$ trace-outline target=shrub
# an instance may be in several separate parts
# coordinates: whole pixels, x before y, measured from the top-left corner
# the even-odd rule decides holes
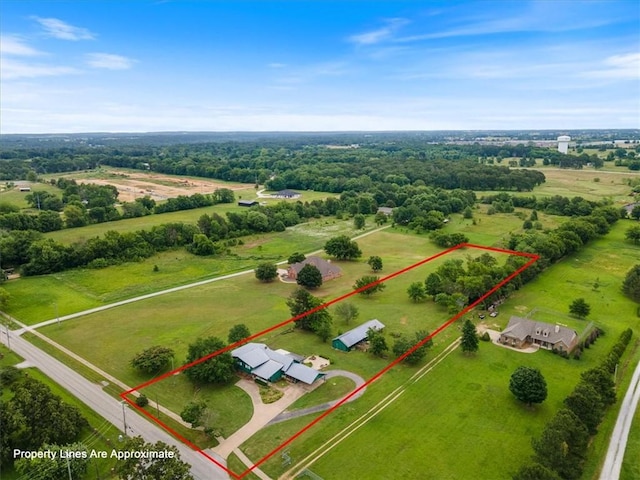
[[[149,401],[147,397],[143,394],[141,394],[141,395],[137,397],[135,402],[137,406],[144,408],[145,407],[149,404]]]

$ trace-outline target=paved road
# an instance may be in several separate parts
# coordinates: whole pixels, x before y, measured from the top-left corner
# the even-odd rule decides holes
[[[632,380],[623,400],[620,410],[609,445],[603,469],[600,476],[600,480],[616,480],[619,478],[629,433],[637,406],[640,400],[640,361],[633,374]]]
[[[53,380],[64,387],[72,394],[116,427],[122,430],[125,416],[129,435],[140,435],[148,442],[154,443],[160,441],[177,447],[183,460],[191,465],[191,472],[197,480],[221,480],[229,478],[227,473],[199,453],[193,450],[126,406],[124,415],[122,403],[105,393],[100,386],[92,383],[68,367],[20,337],[11,333],[10,339],[11,349],[21,356],[32,366],[36,367]],[[0,339],[2,343],[7,344],[7,334],[3,329]]]
[[[268,425],[278,423],[298,417],[320,412],[330,409],[342,399],[335,400],[318,405],[294,411],[286,411],[280,414],[271,420]],[[331,370],[326,372],[327,374],[325,378],[327,381],[331,378],[340,376],[349,378],[355,382],[355,389],[365,383],[364,379],[355,373],[343,370]],[[348,399],[346,403],[351,402],[363,395],[366,390],[366,386]]]

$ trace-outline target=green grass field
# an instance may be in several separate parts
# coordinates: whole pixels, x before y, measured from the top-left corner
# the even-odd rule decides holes
[[[163,252],[140,262],[122,264],[100,269],[74,269],[51,275],[21,278],[4,283],[3,287],[10,293],[11,299],[5,312],[29,325],[57,317],[73,313],[121,300],[180,285],[253,268],[258,264],[265,261],[274,262],[286,259],[294,251],[307,252],[320,249],[330,237],[343,234],[352,236],[356,234],[352,222],[332,219],[320,219],[312,222],[298,225],[283,232],[257,235],[242,238],[245,244],[231,248],[231,254],[208,257],[197,257],[181,249]],[[367,228],[371,229],[375,226],[370,224]]]
[[[0,203],[5,203],[14,205],[21,209],[31,209],[30,205],[26,202],[25,197],[31,193],[39,191],[45,191],[61,197],[62,191],[56,187],[49,184],[39,183],[34,183],[30,185],[32,190],[31,192],[20,192],[17,186],[9,189],[3,184],[0,188]]]
[[[547,352],[528,355],[481,343],[481,352],[475,357],[467,358],[456,352],[427,377],[407,390],[400,399],[312,466],[312,470],[323,478],[424,478],[425,473],[434,478],[476,478],[480,471],[485,478],[507,478],[531,455],[530,438],[539,432],[577,382],[580,372],[596,365],[615,342],[620,332],[628,326],[640,331],[634,303],[620,295],[619,286],[625,272],[637,257],[637,248],[624,242],[623,237],[627,223],[621,221],[606,238],[598,240],[581,253],[554,266],[514,295],[502,306],[495,326],[503,328],[511,314],[523,315],[540,304],[562,316],[575,296],[584,296],[592,306],[591,320],[605,329],[607,335],[586,351],[580,361],[563,359]],[[533,411],[519,405],[508,392],[508,378],[520,363],[540,368],[548,382],[549,394],[547,401]],[[271,438],[283,441],[311,420],[307,418],[306,423],[300,419],[264,429],[242,446],[249,458],[257,460],[275,446]],[[301,459],[338,427],[328,418],[312,432],[290,446],[291,456]],[[609,426],[615,419],[615,409],[611,409],[601,429],[603,433],[595,437],[591,447],[593,457],[587,465],[585,478],[597,477],[598,462],[608,442]],[[263,466],[268,474],[277,475],[285,471],[278,456]],[[598,277],[600,285],[597,291],[593,291],[593,282]],[[391,376],[375,383],[393,382]],[[383,464],[377,460],[382,457],[392,459]],[[368,403],[367,395],[356,402]],[[497,461],[507,456],[510,462]],[[481,443],[483,447],[480,452],[476,446]],[[625,467],[634,468],[633,462]]]
[[[621,169],[614,167],[598,170],[591,168],[585,168],[581,170],[567,169],[561,169],[550,166],[537,165],[531,168],[540,171],[546,176],[546,182],[535,188],[533,192],[516,192],[512,194],[526,196],[534,195],[539,196],[550,196],[557,195],[569,197],[579,196],[592,201],[599,201],[607,197],[611,199],[618,205],[623,205],[632,201],[629,195],[632,189],[625,183],[625,179],[638,178],[640,175],[625,168]],[[498,192],[476,191],[477,197]],[[596,177],[600,181],[595,181]]]
[[[567,318],[577,328],[592,321],[608,333],[578,361],[568,361],[544,352],[527,356],[482,343],[478,357],[468,359],[456,352],[427,377],[407,390],[399,400],[312,467],[324,478],[346,478],[344,474],[360,476],[361,469],[378,463],[382,451],[393,452],[395,460],[386,463],[405,478],[418,478],[425,464],[441,478],[465,478],[469,472],[487,471],[496,478],[507,478],[517,465],[531,454],[530,437],[539,432],[574,386],[580,372],[599,362],[628,322],[637,329],[640,323],[635,316],[635,305],[620,294],[620,281],[638,257],[637,248],[624,241],[624,231],[630,222],[619,222],[607,237],[593,242],[586,250],[555,265],[513,296],[500,308],[500,315],[492,321],[497,329],[505,326],[511,314],[523,316],[537,308],[537,315],[565,318],[571,300],[583,296],[593,308],[587,322]],[[295,287],[277,282],[264,286],[248,275],[131,304],[42,329],[45,334],[132,386],[147,380],[129,367],[128,361],[141,350],[155,344],[168,345],[177,350],[177,364],[185,357],[187,345],[196,337],[215,335],[225,338],[230,326],[245,322],[254,333],[289,317],[284,300]],[[449,317],[446,312],[429,301],[413,305],[405,295],[408,283],[423,280],[441,259],[388,282],[386,291],[369,298],[351,298],[361,311],[356,324],[375,317],[387,324],[387,341],[391,333],[411,333],[419,329],[432,330]],[[356,278],[370,272],[364,260],[377,253],[384,259],[383,276],[441,251],[424,236],[397,229],[386,230],[358,240],[364,256],[360,262],[339,262],[344,276],[322,286],[313,294],[328,299],[349,291]],[[290,252],[323,244],[328,237],[347,230],[349,222],[322,220],[325,224],[300,225],[282,234],[261,235],[250,239],[233,251],[248,261],[287,256]],[[298,460],[407,379],[414,370],[403,366],[393,369],[367,390],[366,396],[340,409],[290,447],[293,458]],[[361,352],[340,353],[313,335],[282,330],[256,340],[300,354],[317,354],[331,358],[333,368],[352,370],[367,379],[390,362]],[[550,386],[550,398],[536,410],[522,409],[505,391],[509,375],[524,359],[542,370]],[[512,214],[487,215],[476,209],[476,224],[454,215],[445,230],[466,232],[472,242],[501,246],[507,231],[519,231],[523,220]],[[127,265],[98,271],[80,271],[75,281],[102,302],[100,295],[110,295],[105,286],[114,284],[113,298],[149,287],[157,290],[163,276],[149,286],[153,263],[141,262],[140,284],[129,291],[117,279],[132,277]],[[179,375],[149,388],[149,397],[177,411],[189,400],[197,398],[217,399],[210,404],[221,404],[221,413],[238,402],[233,393],[213,390],[196,391]],[[255,461],[311,420],[304,418],[268,427],[249,440],[241,449]],[[436,337],[430,359],[458,336],[458,325],[453,325]],[[283,472],[279,455],[264,466],[269,475]],[[564,217],[542,217],[545,228],[554,228]],[[483,432],[489,447],[479,455],[476,447]],[[596,436],[592,448],[598,453],[607,435]],[[496,462],[508,444],[510,463]],[[38,308],[20,307],[35,318],[37,309],[52,308],[45,303]],[[190,263],[176,257],[174,267],[178,271]],[[365,478],[394,478],[382,474],[366,471]],[[336,333],[352,328],[335,319]],[[420,450],[412,440],[427,431]],[[227,432],[242,425],[241,421],[224,427]],[[468,250],[455,253],[461,258],[476,251]],[[349,455],[354,451],[365,451],[365,457]],[[429,414],[415,416],[412,412],[426,410]],[[370,448],[371,438],[377,438],[376,448]],[[428,459],[417,454],[429,450]],[[454,463],[459,470],[446,470]],[[184,278],[195,274],[185,271]]]

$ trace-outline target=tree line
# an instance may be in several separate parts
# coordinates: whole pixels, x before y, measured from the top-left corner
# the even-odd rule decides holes
[[[603,362],[599,365],[582,373],[580,381],[569,396],[564,399],[563,406],[546,425],[540,436],[532,440],[534,456],[514,474],[513,480],[555,480],[562,479],[571,480],[580,478],[582,474],[588,446],[593,435],[597,434],[599,426],[608,408],[616,402],[616,394],[613,374],[632,336],[632,329],[627,329],[622,334]]]

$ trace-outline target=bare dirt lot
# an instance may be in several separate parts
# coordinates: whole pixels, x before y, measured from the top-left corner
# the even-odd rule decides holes
[[[255,187],[251,184],[228,183],[212,180],[181,177],[149,172],[135,172],[110,169],[90,172],[75,180],[83,183],[89,183],[101,185],[113,185],[119,190],[118,201],[123,202],[130,202],[147,195],[158,201],[176,197],[180,195],[191,195],[197,193],[208,194],[219,188],[227,188],[233,190],[241,190]]]

